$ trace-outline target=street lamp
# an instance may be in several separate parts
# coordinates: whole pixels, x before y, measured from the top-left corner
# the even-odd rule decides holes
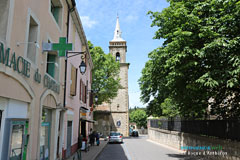
[[[86,65],[83,60],[82,61],[79,67],[81,75],[82,73],[83,75],[86,71]]]
[[[95,99],[96,104],[98,100],[98,96],[96,94]]]

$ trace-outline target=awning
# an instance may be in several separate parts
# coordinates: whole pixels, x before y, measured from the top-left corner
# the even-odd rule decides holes
[[[90,122],[91,123],[95,123],[97,121],[91,120],[89,120],[80,118],[80,121]]]

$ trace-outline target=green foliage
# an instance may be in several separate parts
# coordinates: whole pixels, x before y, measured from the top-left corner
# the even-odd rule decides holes
[[[117,96],[118,89],[121,87],[120,84],[120,80],[119,75],[120,67],[119,63],[115,61],[115,60],[111,54],[105,54],[101,47],[94,47],[92,43],[89,40],[88,43],[90,51],[94,66],[92,73],[92,88],[96,93],[98,97],[98,101],[97,104],[101,104],[104,102],[110,102],[110,100]]]
[[[211,104],[211,114],[216,115],[222,118],[235,118],[239,116],[240,112],[239,102],[240,96],[239,78],[240,74],[240,4],[238,0],[213,0],[199,1],[177,0],[169,0],[170,6],[161,12],[155,12],[149,11],[148,13],[153,21],[152,26],[158,27],[154,37],[156,39],[162,38],[165,40],[162,46],[149,53],[149,60],[142,71],[142,75],[139,81],[141,92],[141,100],[146,103],[149,102],[152,110],[156,110],[165,99],[170,97],[177,107],[181,116],[188,117],[203,117],[206,113],[206,108]],[[210,98],[215,99],[209,103]],[[150,97],[155,98],[150,102]],[[153,106],[152,104],[159,104]]]
[[[175,117],[179,115],[179,113],[176,103],[175,105],[173,101],[171,100],[173,99],[167,98],[166,98],[162,104],[161,102],[162,115],[166,117]]]
[[[142,127],[142,126],[146,128],[147,122],[147,116],[146,112],[142,109],[135,109],[137,110],[133,110],[130,114],[129,119],[130,117],[130,122],[134,122],[136,123],[138,128]]]

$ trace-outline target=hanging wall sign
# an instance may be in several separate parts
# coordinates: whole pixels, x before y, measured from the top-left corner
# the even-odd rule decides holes
[[[52,51],[56,51],[58,52],[58,56],[61,57],[66,57],[66,51],[70,51],[74,48],[73,47],[72,43],[67,43],[67,41],[66,37],[60,37],[59,39],[59,43],[43,43],[42,46],[42,50],[43,52]]]

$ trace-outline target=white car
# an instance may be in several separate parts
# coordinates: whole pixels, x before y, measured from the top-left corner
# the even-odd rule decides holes
[[[121,133],[117,132],[110,132],[109,141],[109,143],[114,143],[115,142],[119,143],[123,143],[123,137]]]

